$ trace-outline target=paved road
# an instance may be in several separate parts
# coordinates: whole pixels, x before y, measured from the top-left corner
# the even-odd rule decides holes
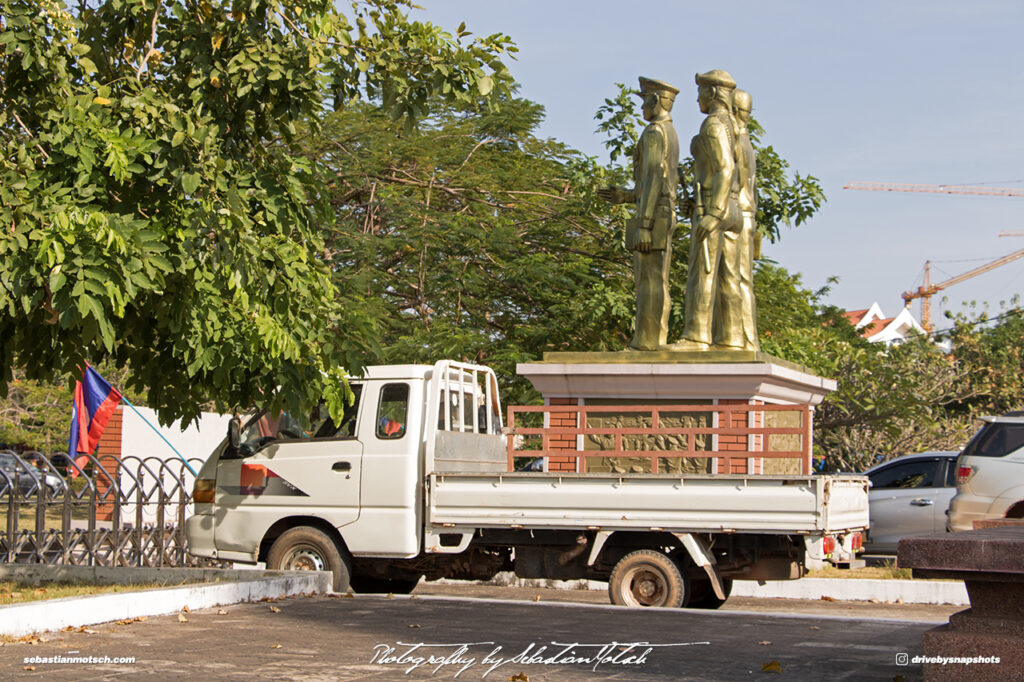
[[[920,654],[921,634],[935,622],[854,618],[822,614],[795,615],[737,611],[705,612],[687,610],[623,609],[600,604],[552,602],[544,591],[539,602],[429,595],[389,598],[376,596],[291,598],[273,603],[244,604],[189,613],[184,624],[175,616],[150,618],[143,622],[92,626],[92,632],[49,633],[40,644],[8,644],[0,649],[0,678],[37,676],[49,680],[131,679],[322,680],[423,680],[610,681],[729,680],[762,677],[792,680],[920,679],[920,666],[897,666],[897,653]],[[135,664],[26,664],[24,658],[36,656],[136,657]],[[446,665],[427,665],[430,656],[448,659]],[[523,660],[536,654],[538,662]],[[595,657],[606,658],[595,666]]]

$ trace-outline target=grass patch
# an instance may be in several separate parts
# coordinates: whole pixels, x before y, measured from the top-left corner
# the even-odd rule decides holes
[[[35,585],[13,581],[0,581],[0,606],[5,605],[45,600],[144,590],[165,587],[167,583],[140,583],[128,585],[101,585],[77,583],[48,583],[41,585]]]
[[[874,579],[883,579],[890,580],[895,579],[906,580],[913,579],[911,568],[898,568],[893,560],[892,562],[886,562],[879,566],[871,566],[855,569],[841,569],[831,566],[809,571],[806,577],[819,578]]]

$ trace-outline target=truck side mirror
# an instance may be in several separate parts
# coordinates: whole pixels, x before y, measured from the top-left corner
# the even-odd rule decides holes
[[[235,416],[229,421],[228,428],[228,440],[230,445],[233,450],[237,451],[241,443],[241,421],[239,417]]]

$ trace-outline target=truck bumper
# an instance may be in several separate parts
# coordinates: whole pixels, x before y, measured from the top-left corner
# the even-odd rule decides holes
[[[185,520],[185,533],[189,554],[201,557],[216,558],[216,550],[214,540],[214,525],[215,517],[211,515],[194,515]]]

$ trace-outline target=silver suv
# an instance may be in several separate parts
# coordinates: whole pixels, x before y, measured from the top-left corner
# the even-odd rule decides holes
[[[971,530],[974,520],[994,518],[1024,518],[1024,412],[1011,412],[1000,416],[983,418],[985,424],[969,443],[957,460],[957,493],[951,502],[948,513],[947,529],[953,531]]]

